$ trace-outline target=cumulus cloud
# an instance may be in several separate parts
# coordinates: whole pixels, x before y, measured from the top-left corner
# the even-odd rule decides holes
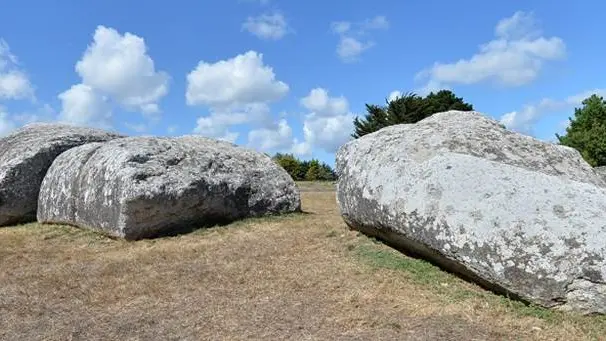
[[[263,55],[254,51],[249,51],[233,58],[212,63],[201,61],[187,76],[187,86],[186,99],[188,105],[204,105],[214,107],[229,107],[245,105],[251,103],[276,101],[284,96],[289,90],[289,86],[285,83],[276,79],[273,69],[263,64]]]
[[[282,98],[289,92],[289,86],[285,83],[276,79],[276,75],[271,67],[263,63],[263,55],[254,51],[249,51],[229,59],[218,61],[213,63],[202,61],[187,75],[186,103],[191,106],[204,106],[210,110],[210,115],[198,118],[194,132],[204,135],[233,141],[240,135],[229,129],[235,125],[250,124],[260,129],[267,128],[271,123],[271,118],[269,104]]]
[[[563,99],[559,99],[545,98],[535,103],[527,104],[520,110],[507,113],[501,116],[500,122],[505,125],[508,129],[530,135],[534,135],[534,129],[537,123],[545,114],[566,110],[571,110],[572,108],[581,106],[583,100],[593,94],[601,96],[606,96],[606,89],[594,89],[576,94]],[[561,124],[565,128],[568,124],[567,120]]]
[[[291,30],[283,14],[278,12],[273,13],[268,13],[257,16],[249,16],[242,25],[242,29],[247,31],[261,39],[268,40],[278,40],[282,38]]]
[[[239,137],[239,133],[234,132],[230,130],[231,127],[250,123],[262,126],[269,124],[271,122],[270,109],[266,103],[249,103],[238,108],[230,107],[226,109],[220,108],[211,110],[210,116],[198,117],[197,122],[194,132],[205,136],[212,137],[233,142]]]
[[[309,94],[300,100],[301,105],[310,111],[305,117],[303,127],[304,141],[293,141],[292,152],[301,155],[308,155],[316,147],[320,148],[330,153],[336,152],[339,147],[351,139],[350,135],[353,130],[353,120],[354,116],[349,110],[349,105],[347,99],[342,96],[338,97],[330,97],[328,91],[322,88],[316,88],[311,90]]]
[[[117,30],[103,26],[98,26],[94,33],[92,42],[85,51],[82,57],[75,65],[75,70],[81,78],[81,83],[73,86],[68,90],[58,95],[64,105],[60,117],[76,124],[88,125],[109,124],[111,116],[110,106],[116,105],[128,111],[137,111],[143,113],[148,119],[156,120],[160,112],[159,101],[168,93],[170,77],[165,71],[156,71],[154,62],[148,54],[146,43],[143,38],[128,32],[121,34]],[[76,107],[89,110],[77,113]]]
[[[248,145],[253,148],[266,151],[281,149],[292,144],[292,129],[284,118],[272,126],[265,128],[251,130],[248,135]]]
[[[353,130],[353,122],[354,116],[350,113],[343,114],[330,117],[321,117],[312,113],[306,117],[303,130],[306,144],[311,147],[318,147],[329,153],[335,153],[339,147],[347,142],[351,139],[350,135]]]
[[[25,71],[21,69],[18,59],[15,55],[11,53],[8,43],[4,40],[0,38],[0,99],[20,100],[21,99],[34,99],[34,89]]]
[[[107,98],[103,96],[91,86],[84,84],[76,84],[66,91],[58,95],[58,97],[62,103],[62,108],[58,120],[64,123],[79,125],[88,125],[106,129],[111,127],[112,110]]]
[[[300,100],[302,106],[320,116],[333,116],[348,112],[349,106],[347,99],[343,96],[337,97],[330,97],[327,90],[320,88],[313,88],[308,95]]]
[[[29,79],[28,75],[22,67],[16,55],[12,53],[7,42],[0,38],[0,100],[29,100],[35,103],[37,101],[35,97],[35,90]],[[26,112],[20,113],[10,113],[6,107],[0,105],[0,137],[6,136],[21,125],[38,120],[39,113],[30,113]],[[50,106],[45,105],[36,110],[41,113]]]
[[[248,146],[266,151],[281,151],[290,152],[302,156],[309,156],[316,149],[322,149],[332,154],[343,144],[351,139],[350,135],[353,130],[353,120],[354,116],[349,110],[349,104],[346,98],[342,96],[330,96],[328,90],[319,87],[310,90],[309,94],[299,100],[300,105],[308,111],[303,116],[303,136],[301,140],[293,137],[293,130],[284,117],[276,123],[268,123],[264,127],[250,131],[248,137]]]
[[[468,59],[461,59],[455,62],[447,63],[436,62],[432,67],[420,71],[416,76],[417,81],[426,80],[426,84],[420,92],[423,93],[448,87],[452,84],[472,84],[491,81],[504,86],[518,86],[526,84],[536,79],[546,62],[563,59],[566,54],[566,45],[560,37],[547,37],[543,36],[532,13],[516,12],[513,16],[503,19],[496,24],[495,31],[495,38],[491,41],[480,46],[478,52]]]
[[[375,45],[375,43],[366,37],[372,30],[385,30],[389,28],[389,22],[385,16],[376,16],[373,18],[366,19],[360,22],[338,21],[332,22],[330,25],[332,31],[339,36],[339,41],[336,50],[338,57],[344,62],[353,62],[358,61],[361,54]]]
[[[345,62],[352,62],[358,60],[358,57],[366,50],[367,50],[375,44],[372,42],[365,42],[361,41],[356,38],[346,36],[341,38],[337,46],[337,53],[341,60]]]

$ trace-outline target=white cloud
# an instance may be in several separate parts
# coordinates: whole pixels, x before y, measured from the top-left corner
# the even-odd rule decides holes
[[[33,98],[33,89],[27,77],[24,73],[20,71],[13,70],[5,73],[0,73],[0,98],[9,99],[18,99]]]
[[[518,11],[511,17],[502,19],[498,22],[495,28],[495,35],[498,37],[502,37],[508,39],[520,39],[536,37],[542,33],[538,27],[537,22],[532,13],[529,13]]]
[[[310,94],[300,100],[302,106],[311,111],[305,117],[303,128],[304,137],[304,141],[293,141],[292,152],[301,155],[307,155],[316,147],[323,149],[327,152],[332,153],[336,151],[338,147],[350,140],[353,129],[353,121],[354,115],[349,112],[349,105],[345,97],[330,97],[327,90],[320,88],[311,89]]]
[[[285,119],[282,119],[272,127],[251,130],[248,135],[248,143],[250,147],[265,151],[269,151],[286,147],[292,144],[292,130]]]
[[[331,29],[332,29],[334,33],[340,34],[344,34],[351,30],[352,25],[351,22],[345,21],[337,21],[331,23]]]
[[[189,106],[207,106],[210,110],[210,116],[198,118],[194,132],[211,137],[217,137],[225,139],[235,139],[240,135],[228,129],[234,125],[247,124],[259,125],[265,129],[271,121],[269,104],[280,99],[286,95],[290,87],[284,82],[277,80],[273,69],[263,63],[263,55],[252,50],[233,58],[212,63],[200,61],[194,70],[187,75],[187,82],[186,101]]]
[[[204,105],[218,107],[236,106],[256,102],[266,102],[281,99],[289,90],[288,85],[281,81],[277,81],[272,68],[263,64],[263,55],[252,50],[233,58],[212,63],[200,61],[196,68],[187,75],[187,86],[186,99],[188,105]]]
[[[239,108],[219,109],[211,109],[211,116],[202,117],[198,118],[196,127],[194,128],[194,132],[205,136],[224,139],[233,142],[240,134],[232,132],[228,129],[233,126],[249,123],[260,125],[265,125],[269,124],[271,119],[270,114],[270,109],[268,105],[264,103],[250,103]]]
[[[310,156],[317,147],[331,153],[335,152],[341,145],[350,140],[353,129],[353,120],[354,116],[349,110],[349,103],[344,96],[331,97],[325,88],[313,88],[308,95],[300,99],[299,104],[309,112],[303,116],[303,140],[293,138],[293,132],[286,119],[282,118],[276,123],[267,122],[264,126],[258,129],[251,130],[248,135],[248,146],[266,151],[282,151],[291,152],[300,156]],[[224,128],[214,132],[217,135],[225,135],[228,131]]]
[[[339,147],[350,140],[353,129],[353,122],[354,116],[350,113],[329,117],[323,117],[315,115],[312,113],[306,117],[304,124],[304,132],[305,142],[311,146],[316,146],[321,148],[330,153],[336,152]]]
[[[267,13],[254,17],[248,17],[242,25],[242,29],[247,31],[261,39],[270,40],[278,40],[284,37],[290,30],[285,17],[280,13],[276,12],[271,14]]]
[[[569,110],[576,106],[580,106],[583,100],[593,94],[602,96],[606,96],[606,89],[594,89],[570,96],[566,98],[558,100],[549,98],[545,98],[536,103],[526,105],[520,110],[507,113],[501,116],[500,120],[508,129],[530,135],[534,135],[534,128],[539,119],[549,112],[555,112],[565,110]],[[567,119],[561,124],[568,125]]]
[[[9,46],[4,40],[0,39],[0,99],[11,99],[15,100],[26,99],[34,99],[34,89],[28,77],[24,71],[19,68],[19,63],[17,57],[11,53]]]
[[[94,34],[93,41],[88,47],[80,61],[76,65],[76,70],[82,79],[82,83],[91,87],[103,94],[109,96],[121,106],[130,110],[138,110],[147,114],[159,113],[158,101],[168,93],[169,77],[167,73],[155,70],[154,62],[147,53],[147,49],[144,39],[128,32],[122,35],[114,29],[98,26]]]
[[[227,126],[238,125],[250,122],[265,123],[270,119],[270,106],[266,103],[252,102],[236,108],[231,108],[228,110],[213,110],[212,112],[215,122],[223,124]]]
[[[316,115],[323,116],[333,116],[345,113],[350,109],[346,98],[342,96],[329,98],[328,91],[322,88],[315,88],[310,91],[309,95],[300,100],[301,105],[307,109],[316,113]]]
[[[103,26],[98,26],[94,33],[92,42],[85,51],[81,59],[75,64],[75,69],[81,78],[81,83],[75,85],[58,96],[64,105],[59,118],[64,121],[80,125],[97,126],[107,128],[111,127],[112,106],[117,105],[126,110],[142,112],[149,121],[156,121],[160,112],[159,101],[168,93],[170,77],[166,72],[156,71],[154,62],[147,52],[147,47],[143,38],[131,33],[120,34],[117,30]]]
[[[420,80],[427,79],[423,92],[444,88],[448,88],[448,84],[472,84],[490,81],[506,86],[519,86],[531,82],[537,78],[545,62],[563,59],[566,53],[566,47],[562,39],[558,37],[543,37],[537,27],[537,23],[532,13],[517,12],[511,17],[503,19],[495,26],[495,39],[479,47],[479,52],[468,59],[463,59],[450,63],[443,63],[437,62],[431,67],[423,70],[417,74],[416,79]]]
[[[389,22],[385,16],[377,16],[373,18],[366,19],[360,22],[354,23],[347,21],[335,21],[330,24],[331,29],[335,34],[339,35],[339,42],[336,49],[337,54],[342,61],[348,63],[357,61],[362,53],[375,45],[373,41],[365,37],[373,30],[385,30],[389,28]]]
[[[293,145],[291,149],[291,152],[296,155],[301,156],[306,156],[311,155],[312,151],[312,147],[309,142],[304,141],[300,142],[297,138],[293,140]]]
[[[347,62],[352,62],[358,60],[359,55],[366,50],[372,47],[375,44],[372,42],[363,42],[355,38],[351,37],[342,37],[339,42],[337,46],[337,53],[341,60]]]
[[[216,117],[212,116],[207,117],[200,117],[197,119],[196,126],[193,131],[198,134],[205,136],[222,140],[228,141],[234,143],[239,136],[239,133],[235,132],[229,130],[228,125],[223,124],[215,121]]]
[[[29,100],[36,104],[35,90],[31,83],[25,70],[22,68],[18,59],[11,51],[7,42],[0,38],[0,100]],[[4,106],[0,105],[0,137],[5,136],[21,125],[41,120],[54,112],[48,104],[44,104],[32,112],[27,111],[19,113],[12,112],[10,115],[8,111]]]
[[[7,135],[13,131],[16,127],[15,123],[10,119],[8,114],[4,108],[0,106],[0,137],[3,137]]]
[[[62,108],[58,120],[65,123],[84,126],[94,126],[107,129],[111,127],[111,123],[112,111],[107,99],[96,91],[93,87],[83,84],[76,84],[66,91],[58,95],[62,103]]]

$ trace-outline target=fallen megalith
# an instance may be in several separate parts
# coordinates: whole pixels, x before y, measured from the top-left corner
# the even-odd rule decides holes
[[[292,178],[266,155],[227,142],[196,136],[184,136],[179,138],[156,137],[130,137],[104,143],[90,144],[69,150],[57,158],[49,170],[42,184],[39,198],[37,219],[42,223],[62,223],[95,230],[111,236],[133,240],[177,233],[184,230],[237,220],[243,218],[301,211],[300,194]]]
[[[351,228],[380,239],[400,250],[431,261],[451,271],[500,293],[548,308],[576,311],[585,314],[606,312],[606,183],[574,149],[545,142],[507,130],[496,121],[477,112],[450,111],[436,114],[417,123],[390,126],[347,143],[336,154],[337,200],[343,219]]]
[[[61,124],[43,123],[34,123],[25,126],[0,140],[0,226],[10,225],[35,221],[39,188],[47,170],[58,155],[71,148],[93,142],[105,142],[122,136],[106,131]]]

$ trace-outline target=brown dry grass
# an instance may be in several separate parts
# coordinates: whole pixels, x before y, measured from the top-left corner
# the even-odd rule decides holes
[[[581,317],[526,307],[491,294],[418,260],[413,260],[346,228],[339,217],[333,192],[303,191],[303,207],[308,214],[250,220],[175,237],[131,242],[109,239],[70,227],[30,225],[0,229],[0,340],[287,340],[606,340],[606,319],[598,317]]]

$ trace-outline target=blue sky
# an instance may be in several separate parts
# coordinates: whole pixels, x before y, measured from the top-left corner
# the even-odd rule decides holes
[[[563,132],[568,119],[584,97],[592,93],[606,94],[603,34],[606,24],[600,17],[606,4],[598,1],[570,2],[527,1],[350,1],[239,0],[157,1],[62,1],[2,0],[0,4],[0,136],[32,121],[56,121],[111,129],[132,135],[179,135],[195,133],[228,140],[266,152],[293,152],[303,158],[318,158],[333,165],[335,149],[350,138],[353,116],[364,114],[364,103],[384,104],[384,99],[400,92],[414,91],[420,94],[443,88],[451,89],[481,112],[505,123],[511,129],[552,141],[556,132]]]

